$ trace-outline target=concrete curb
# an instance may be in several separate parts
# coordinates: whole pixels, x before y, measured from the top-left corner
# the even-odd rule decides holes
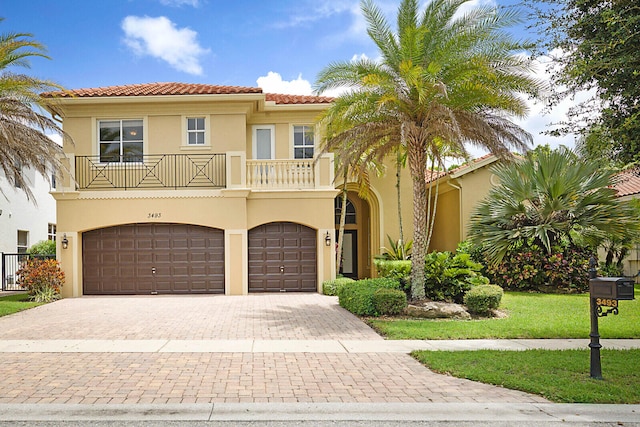
[[[241,404],[214,403],[208,404],[126,405],[4,404],[0,404],[0,422],[31,421],[330,421],[400,421],[501,422],[624,423],[640,423],[640,405],[545,404],[463,403],[318,403],[311,404],[297,403]]]
[[[588,350],[589,339],[518,339],[438,340],[261,340],[255,339],[235,340],[115,340],[84,339],[80,340],[0,340],[0,353],[186,353],[405,353],[409,353],[414,350],[449,351],[461,351],[487,349],[496,350],[512,350],[545,349],[554,350],[577,349]],[[601,343],[605,349],[625,349],[640,348],[640,339],[602,339]]]

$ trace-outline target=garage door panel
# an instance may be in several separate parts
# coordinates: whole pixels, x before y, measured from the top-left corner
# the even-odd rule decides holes
[[[189,256],[189,261],[195,263],[203,263],[209,260],[214,261],[216,260],[212,257],[208,256],[204,253],[190,253]]]
[[[90,231],[83,234],[83,288],[85,294],[147,294],[155,292],[160,293],[224,293],[224,234],[223,230],[185,224],[132,224]],[[156,268],[155,275],[151,269]]]
[[[308,227],[292,223],[268,223],[250,230],[248,234],[249,250],[249,292],[308,291],[315,292],[317,288],[316,257],[316,231]]]

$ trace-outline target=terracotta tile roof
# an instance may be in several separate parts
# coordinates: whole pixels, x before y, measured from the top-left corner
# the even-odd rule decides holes
[[[330,97],[306,95],[293,95],[271,94],[265,94],[267,101],[273,101],[277,104],[317,104],[330,103],[335,99]]]
[[[464,174],[465,169],[469,169],[473,166],[482,161],[490,158],[495,156],[490,153],[477,158],[472,160],[454,169],[447,171],[435,171],[427,170],[425,175],[427,184],[434,182],[444,176],[449,175],[457,175]]]
[[[256,87],[228,86],[168,82],[164,83],[152,83],[76,89],[66,91],[46,92],[41,95],[47,97],[60,97],[64,98],[79,97],[83,98],[96,97],[123,97],[146,96],[187,95],[245,94],[262,94],[263,89]],[[307,104],[328,103],[332,102],[333,98],[316,96],[294,95],[264,94],[267,101],[273,101],[277,104]]]
[[[255,87],[229,86],[222,86],[187,83],[144,83],[129,85],[100,87],[96,88],[74,89],[64,92],[46,92],[42,96],[51,97],[61,97],[65,98],[74,96],[84,98],[90,97],[123,96],[142,96],[175,95],[216,95],[240,93],[262,93],[262,89]]]
[[[615,183],[613,187],[618,191],[617,196],[620,197],[638,194],[640,194],[640,170],[636,169],[637,170],[629,170],[618,173],[615,178]]]

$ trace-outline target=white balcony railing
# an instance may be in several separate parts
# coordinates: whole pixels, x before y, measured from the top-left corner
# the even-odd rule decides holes
[[[247,183],[249,188],[256,189],[309,189],[315,187],[315,179],[314,162],[311,158],[307,160],[247,160]]]

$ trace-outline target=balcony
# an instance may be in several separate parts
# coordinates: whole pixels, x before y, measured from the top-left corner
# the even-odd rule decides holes
[[[124,157],[115,161],[104,162],[97,156],[75,156],[75,176],[78,189],[83,190],[114,189],[140,189],[169,188],[177,189],[188,188],[226,188],[226,165],[225,154],[202,155],[194,154],[160,154],[129,157]]]
[[[315,188],[314,160],[247,160],[247,183],[249,188],[261,190],[270,189],[311,189]]]
[[[252,191],[309,190],[333,190],[333,154],[326,154],[315,160],[247,160],[245,152],[230,152],[219,154],[160,154],[118,158],[108,162],[98,156],[77,156],[69,155],[69,160],[75,167],[75,184],[68,180],[66,186],[61,186],[58,191],[79,190],[134,190],[167,189],[248,189]]]

